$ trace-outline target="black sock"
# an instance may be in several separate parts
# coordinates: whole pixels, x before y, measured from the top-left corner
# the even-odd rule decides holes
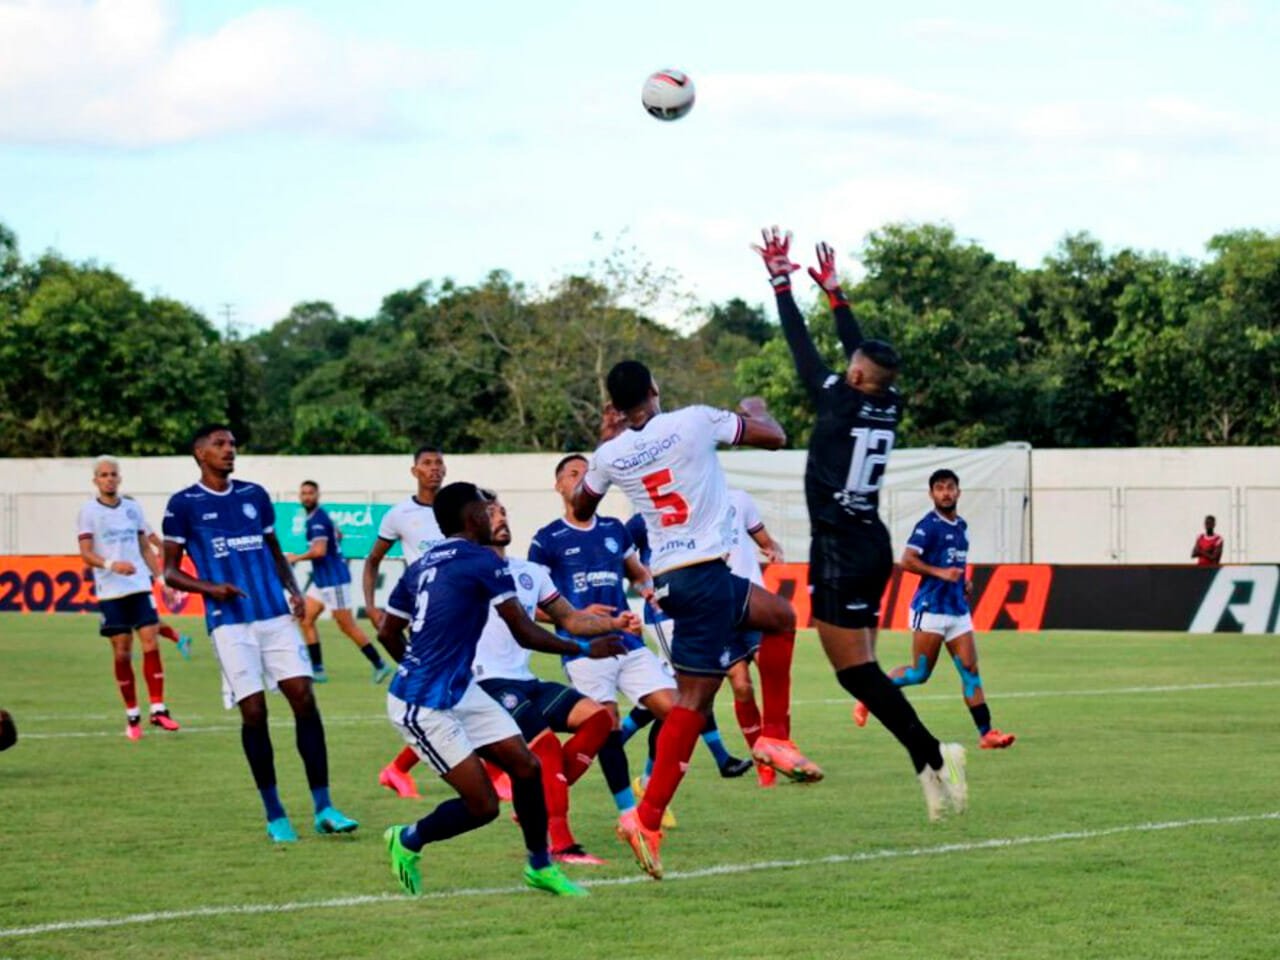
[[[295,718],[296,743],[298,751],[303,760],[309,786],[312,790],[328,786],[327,752],[323,724],[318,710]]]
[[[318,639],[316,642],[307,644],[307,648],[310,660],[313,668],[323,668],[323,659],[320,641]]]
[[[616,794],[630,787],[630,778],[629,767],[619,731],[614,730],[609,735],[596,756],[610,792]]]
[[[273,788],[276,784],[273,750],[268,727],[264,724],[260,726],[242,725],[241,732],[243,749],[252,772],[257,788],[261,790]]]
[[[714,732],[718,730],[718,726],[714,711],[714,707],[706,712],[706,721],[703,730],[703,734]]]
[[[927,766],[935,770],[942,766],[939,742],[920,721],[916,713],[901,691],[887,676],[875,660],[864,664],[839,670],[836,675],[840,684],[866,707],[895,737],[908,750],[917,774]]]
[[[384,662],[376,649],[372,643],[366,643],[359,648],[360,652],[368,659],[374,668],[380,669],[384,666]]]
[[[990,712],[985,702],[976,706],[969,707],[970,712],[974,723],[980,735],[985,735],[992,727]]]
[[[663,725],[662,721],[656,721],[651,728],[648,739],[648,751],[649,767],[651,767],[653,762],[656,758],[657,748],[657,744]]]
[[[441,803],[429,814],[422,818],[401,834],[402,843],[409,849],[419,852],[426,843],[442,841],[477,828],[491,822],[492,818],[476,817],[468,811],[466,804],[462,799],[454,797]]]
[[[511,777],[512,801],[527,848],[534,866],[545,866],[548,847],[547,837],[548,823],[540,772],[529,778]]]

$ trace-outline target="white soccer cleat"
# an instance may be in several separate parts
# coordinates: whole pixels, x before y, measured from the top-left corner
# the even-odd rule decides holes
[[[940,750],[944,763],[939,773],[951,807],[956,814],[964,814],[968,803],[968,792],[966,772],[966,750],[960,743],[940,743]]]
[[[942,780],[942,771],[933,769],[926,766],[918,775],[924,795],[929,822],[936,822],[942,819],[948,806],[948,791]]]

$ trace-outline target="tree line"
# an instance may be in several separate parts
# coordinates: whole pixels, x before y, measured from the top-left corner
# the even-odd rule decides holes
[[[804,444],[813,419],[772,314],[763,270],[757,292],[699,309],[696,329],[677,330],[654,320],[654,305],[678,280],[618,257],[546,289],[532,289],[500,270],[471,285],[435,279],[387,295],[372,318],[345,318],[326,302],[302,302],[268,329],[246,335],[221,330],[193,308],[167,297],[143,295],[119,273],[91,262],[74,263],[52,252],[24,260],[15,235],[0,223],[0,456],[157,455],[183,451],[186,437],[201,421],[228,420],[249,452],[290,454],[399,452],[428,440],[451,452],[583,449],[594,445],[609,365],[634,356],[654,368],[668,407],[694,402],[730,405],[742,394],[763,394],[797,446]],[[1200,261],[1126,249],[1110,252],[1089,234],[1068,235],[1036,268],[1020,268],[939,224],[889,224],[841,258],[848,293],[865,334],[893,341],[904,357],[900,386],[907,400],[900,444],[979,446],[1020,439],[1041,447],[1275,444],[1280,428],[1280,236],[1244,230],[1214,236]],[[808,312],[816,340],[835,368],[842,362],[826,302],[814,297]]]

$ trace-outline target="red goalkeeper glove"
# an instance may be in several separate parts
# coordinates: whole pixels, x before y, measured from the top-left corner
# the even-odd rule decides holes
[[[792,263],[789,257],[789,248],[791,240],[790,232],[782,233],[776,225],[762,230],[763,246],[751,245],[752,249],[760,255],[769,274],[770,282],[776,293],[791,291],[790,274],[800,268],[799,264]]]
[[[812,279],[824,290],[833,309],[842,306],[847,306],[848,302],[840,285],[835,266],[835,251],[831,246],[824,242],[818,244],[815,249],[818,261],[818,268],[809,267],[808,272]]]

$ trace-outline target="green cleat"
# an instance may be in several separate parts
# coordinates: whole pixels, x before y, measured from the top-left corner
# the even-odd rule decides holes
[[[191,652],[193,639],[190,635],[183,634],[180,635],[176,645],[179,653],[184,660],[190,661],[192,656]]]
[[[331,805],[316,813],[314,820],[315,831],[320,834],[337,834],[354,832],[359,826],[358,822],[348,817]]]
[[[329,682],[329,678],[325,669],[322,665],[317,667],[313,667],[313,684],[325,684]]]
[[[287,817],[281,817],[276,819],[268,821],[266,829],[268,835],[272,842],[277,844],[298,842],[298,836]]]
[[[545,891],[557,896],[584,897],[590,895],[588,890],[570,880],[555,863],[541,869],[535,869],[531,866],[526,865],[524,872],[525,883],[531,888]]]
[[[421,853],[411,851],[403,846],[400,837],[404,825],[393,825],[386,830],[383,835],[391,861],[391,870],[405,893],[414,897],[421,893],[422,883],[420,867]]]
[[[392,673],[392,667],[385,663],[380,666],[374,667],[372,671],[371,682],[375,685],[379,685],[385,681]]]

